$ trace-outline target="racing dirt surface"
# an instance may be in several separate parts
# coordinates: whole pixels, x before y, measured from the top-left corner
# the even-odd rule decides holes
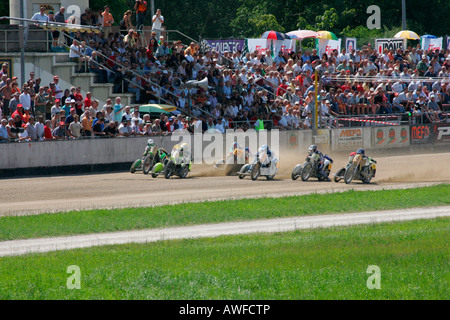
[[[280,163],[280,171],[273,181],[268,181],[263,177],[259,177],[257,181],[252,181],[249,176],[241,180],[236,176],[223,176],[223,172],[206,165],[193,165],[192,170],[186,179],[172,178],[167,180],[162,176],[155,178],[138,172],[134,174],[127,172],[104,174],[94,174],[8,179],[1,179],[0,205],[0,216],[11,215],[22,215],[73,210],[149,206],[186,202],[235,198],[249,198],[271,196],[298,195],[317,192],[323,193],[332,192],[340,192],[351,189],[358,190],[370,190],[406,188],[442,183],[450,183],[450,153],[414,154],[395,156],[373,156],[377,161],[377,173],[371,184],[362,184],[359,180],[347,185],[343,182],[319,182],[315,178],[303,183],[300,179],[293,181],[290,177],[291,171],[297,163],[303,163],[305,156],[282,156]],[[334,157],[332,175],[347,164],[348,156]]]

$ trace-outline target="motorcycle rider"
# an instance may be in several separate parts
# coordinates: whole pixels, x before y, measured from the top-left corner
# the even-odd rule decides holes
[[[331,181],[329,177],[327,175],[324,170],[324,156],[318,149],[316,145],[311,145],[308,150],[308,156],[310,156],[314,154],[317,154],[319,157],[318,161],[315,162],[315,169],[318,174],[318,179],[322,178],[327,181]]]
[[[262,164],[263,167],[268,167],[271,165],[271,161],[275,158],[275,154],[270,149],[267,145],[262,145],[258,151],[258,155],[257,155],[258,157],[260,153],[266,153],[267,155],[267,157],[266,164]]]
[[[143,156],[145,157],[155,145],[153,139],[148,139],[147,141],[147,145],[144,151]],[[160,147],[157,147],[157,151],[158,150],[161,152],[156,152],[155,156],[156,158],[156,162],[154,163],[162,162],[163,160],[164,159],[160,159],[160,153],[165,153],[167,156],[167,152],[164,148]]]
[[[357,155],[361,155],[361,160],[359,163],[359,168],[361,175],[365,178],[367,177],[369,168],[366,165],[366,163],[369,157],[368,158],[365,154],[365,150],[363,148],[359,148],[356,152]]]

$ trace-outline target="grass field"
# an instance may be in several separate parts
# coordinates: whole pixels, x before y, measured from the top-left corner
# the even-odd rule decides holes
[[[413,189],[370,191],[348,191],[341,193],[316,194],[278,198],[267,198],[179,204],[157,207],[83,211],[25,216],[0,217],[0,241],[19,239],[92,233],[165,227],[174,226],[274,218],[282,217],[382,210],[450,205],[450,185],[444,184],[435,186]]]
[[[382,224],[299,231],[287,233],[248,235],[190,240],[168,241],[146,244],[135,244],[92,248],[13,257],[0,258],[0,299],[217,299],[441,299],[449,299],[449,219],[431,219],[388,224]],[[69,290],[66,285],[70,275],[66,270],[71,264],[80,267],[80,289]],[[367,282],[372,273],[367,273],[368,265],[377,265],[380,269],[380,289],[368,289]]]

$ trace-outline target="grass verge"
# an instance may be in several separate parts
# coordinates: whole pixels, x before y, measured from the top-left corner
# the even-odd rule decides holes
[[[396,209],[419,207],[442,206],[450,204],[450,185],[445,184],[435,186],[412,189],[369,191],[348,191],[341,193],[317,194],[274,198],[228,200],[211,202],[189,203],[156,207],[79,211],[29,216],[13,216],[0,218],[0,241],[20,239],[118,231],[211,223],[297,216]]]
[[[297,231],[287,233],[247,235],[190,240],[166,241],[148,244],[134,244],[102,247],[0,258],[0,299],[190,299],[231,299],[235,300],[290,299],[449,299],[448,248],[450,231],[448,218],[438,219]],[[67,282],[72,283],[67,269],[71,264],[80,267],[80,289],[71,290],[67,289]],[[381,289],[368,289],[367,284],[373,274],[366,271],[371,264],[379,267]]]

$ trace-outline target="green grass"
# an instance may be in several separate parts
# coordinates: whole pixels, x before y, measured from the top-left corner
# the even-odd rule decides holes
[[[81,249],[23,256],[0,258],[0,299],[189,299],[231,299],[235,300],[284,299],[449,299],[449,218],[438,219],[300,231],[286,233],[247,235],[189,240],[166,241],[148,244],[134,244]],[[69,265],[78,265],[81,273],[81,290],[70,290],[65,286],[70,275],[66,272]],[[378,265],[381,273],[381,289],[368,289],[366,283],[371,274],[366,273],[369,265]]]
[[[167,205],[158,207],[81,211],[30,216],[0,217],[0,241],[18,239],[117,231],[199,224],[274,218],[280,217],[313,215],[322,214],[397,209],[417,207],[442,206],[450,204],[450,185],[445,184],[435,186],[411,189],[371,191],[348,191],[341,193],[317,194],[276,198],[249,199]]]

